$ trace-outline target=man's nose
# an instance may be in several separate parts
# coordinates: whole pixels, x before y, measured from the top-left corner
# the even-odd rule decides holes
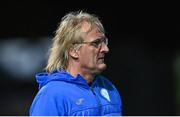
[[[110,52],[109,51],[108,45],[107,45],[104,43],[103,43],[101,48],[101,52],[106,53]]]

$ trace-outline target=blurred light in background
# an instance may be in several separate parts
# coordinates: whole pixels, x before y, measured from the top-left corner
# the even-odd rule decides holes
[[[48,48],[50,47],[51,38],[49,37],[45,37],[43,38],[37,39],[37,41],[33,41],[28,39],[23,38],[7,39],[1,40],[0,47],[0,53],[1,57],[0,62],[0,69],[7,74],[12,78],[16,78],[24,80],[33,80],[31,79],[37,71],[42,70],[46,61],[47,57]]]

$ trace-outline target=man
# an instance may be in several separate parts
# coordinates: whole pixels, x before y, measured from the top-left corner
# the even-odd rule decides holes
[[[50,50],[50,54],[46,68],[46,72],[40,73],[36,75],[37,82],[39,83],[39,89],[40,89],[33,102],[30,109],[30,115],[33,116],[37,115],[40,116],[89,116],[122,115],[122,104],[120,96],[117,90],[113,84],[103,76],[99,74],[106,68],[106,64],[104,62],[105,55],[109,52],[108,43],[103,26],[97,16],[82,11],[80,12],[72,12],[68,14],[63,17],[54,37],[53,42],[52,48]]]

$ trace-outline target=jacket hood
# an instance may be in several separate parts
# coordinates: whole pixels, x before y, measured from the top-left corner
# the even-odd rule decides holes
[[[79,74],[78,73],[77,77],[73,77],[72,75],[68,73],[64,70],[54,70],[56,71],[51,72],[53,73],[43,72],[36,74],[36,79],[39,85],[39,89],[41,88],[49,82],[54,81],[62,81],[69,82],[79,85],[83,86],[87,88],[89,88],[88,84],[84,78]]]

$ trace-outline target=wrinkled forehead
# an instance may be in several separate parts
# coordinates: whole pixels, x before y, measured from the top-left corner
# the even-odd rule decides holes
[[[88,23],[84,23],[81,29],[82,29],[81,38],[82,40],[87,41],[94,41],[95,39],[105,37],[105,35],[100,29],[97,25],[93,24],[95,25],[91,25]]]
[[[86,33],[87,34],[92,31],[95,33],[98,33],[104,35],[103,27],[97,26],[99,25],[95,23],[93,24],[88,23],[90,22],[85,21],[83,23],[82,21],[81,29],[82,33]]]

